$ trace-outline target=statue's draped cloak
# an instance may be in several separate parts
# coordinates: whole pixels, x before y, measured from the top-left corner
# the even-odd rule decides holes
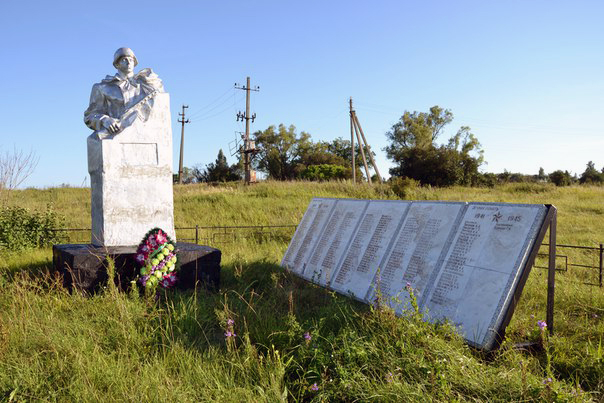
[[[109,117],[119,120],[123,116],[124,112],[150,94],[155,91],[160,92],[164,92],[162,80],[150,69],[146,68],[130,78],[123,77],[119,72],[113,76],[108,76],[99,83],[94,84],[91,93],[89,106],[84,115],[84,120],[86,125],[93,130],[97,131],[103,129],[102,122]],[[144,121],[148,116],[153,105],[153,99],[150,99],[147,103],[146,107],[141,109],[140,113]]]

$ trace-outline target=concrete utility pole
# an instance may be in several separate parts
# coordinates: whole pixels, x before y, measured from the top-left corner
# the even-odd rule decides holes
[[[353,184],[355,176],[354,155],[354,141],[353,130],[355,132],[363,161],[368,182],[372,184],[371,178],[366,160],[364,148],[365,146],[367,148],[367,152],[375,171],[379,182],[382,183],[382,179],[375,161],[372,154],[371,149],[365,137],[357,116],[352,104],[352,96],[349,103],[350,107],[351,135],[351,149],[353,165]]]
[[[353,109],[353,103],[352,98],[351,96],[349,101],[350,109],[350,118],[351,116],[350,123],[351,145],[351,149],[352,171],[352,180],[353,184],[356,183],[356,176],[355,155],[355,145],[353,131],[353,120],[352,118],[354,110]]]
[[[183,168],[183,164],[184,142],[184,128],[186,123],[190,123],[190,120],[188,119],[185,120],[185,109],[189,107],[186,105],[182,105],[182,113],[178,113],[182,118],[177,121],[182,123],[181,137],[180,150],[179,167],[178,176],[178,183],[182,185]]]
[[[237,112],[237,121],[241,120],[241,121],[245,120],[246,124],[243,147],[242,152],[244,160],[245,182],[247,184],[255,182],[255,173],[251,169],[251,158],[256,151],[254,142],[250,140],[249,136],[250,126],[250,119],[253,123],[256,117],[255,112],[250,118],[250,91],[260,91],[258,86],[251,88],[250,83],[250,77],[247,77],[246,86],[238,86],[236,83],[234,88],[246,91],[246,113]]]

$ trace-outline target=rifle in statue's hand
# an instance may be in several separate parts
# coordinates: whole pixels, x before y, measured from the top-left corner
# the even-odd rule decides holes
[[[96,132],[100,140],[110,135],[116,135],[120,133],[127,127],[131,125],[139,118],[144,121],[148,118],[149,112],[143,114],[143,108],[147,105],[149,101],[157,95],[159,91],[154,90],[139,101],[124,111],[122,115],[119,120],[120,129],[115,133],[111,133],[105,128],[101,129]]]

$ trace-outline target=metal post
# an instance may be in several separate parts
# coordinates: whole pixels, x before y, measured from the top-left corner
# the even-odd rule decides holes
[[[199,227],[197,224],[195,227],[195,243],[198,244],[199,242]]]
[[[599,287],[603,287],[603,280],[604,252],[604,246],[601,242],[599,248]]]
[[[557,211],[554,210],[549,226],[549,255],[548,276],[547,299],[547,306],[546,321],[550,335],[553,335],[554,327],[554,302],[555,282],[556,260],[556,238],[557,216]]]

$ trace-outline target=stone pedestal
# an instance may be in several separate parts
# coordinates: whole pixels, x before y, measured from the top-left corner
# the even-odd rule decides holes
[[[64,244],[53,246],[53,266],[63,277],[63,282],[66,287],[71,290],[75,289],[91,293],[107,283],[107,257],[111,257],[115,262],[115,281],[122,290],[129,290],[131,281],[137,276],[140,265],[135,261],[136,247],[101,247],[88,244]],[[215,291],[219,290],[221,251],[210,247],[177,241],[176,245],[180,268],[177,273],[178,281],[176,286],[180,289],[189,289],[201,284],[210,289]]]
[[[154,227],[159,227],[175,240],[173,211],[172,152],[172,139],[169,94],[160,93],[155,96],[149,117],[146,121],[138,119],[118,134],[103,136],[96,132],[88,137],[88,166],[91,182],[92,244],[98,246],[136,246],[146,233]]]

